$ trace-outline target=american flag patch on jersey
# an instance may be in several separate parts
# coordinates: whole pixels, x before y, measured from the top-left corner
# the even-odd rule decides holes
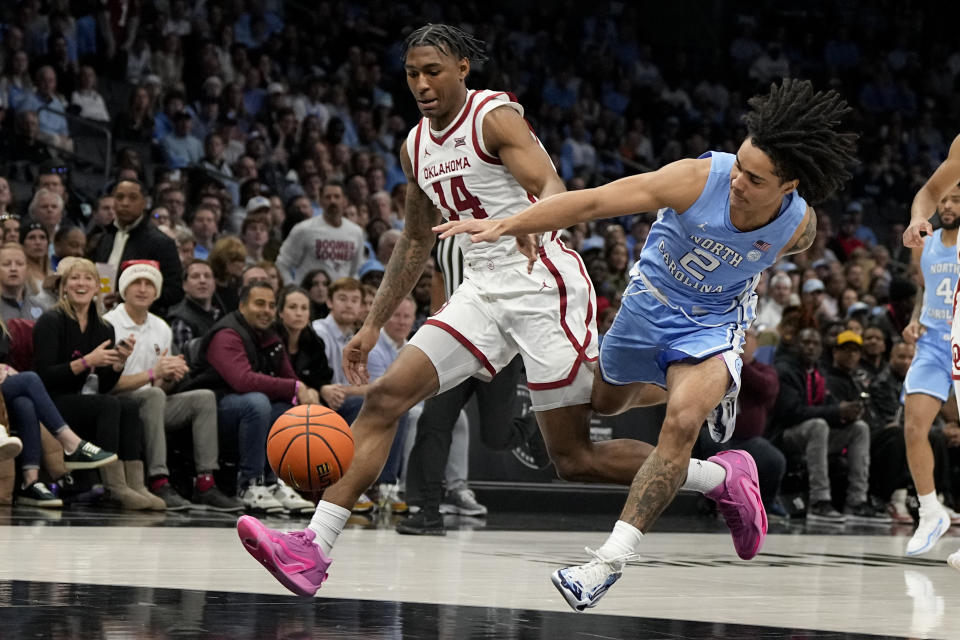
[[[765,252],[769,250],[772,246],[770,243],[760,240],[753,242],[753,246],[761,251]]]

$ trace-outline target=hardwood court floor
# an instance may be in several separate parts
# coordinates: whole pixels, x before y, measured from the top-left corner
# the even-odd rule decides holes
[[[927,557],[908,559],[901,555],[910,528],[808,530],[801,524],[775,524],[760,555],[749,563],[737,559],[722,522],[698,516],[670,517],[644,539],[641,560],[633,563],[596,608],[585,614],[573,614],[548,580],[554,568],[584,560],[583,545],[599,546],[612,522],[608,516],[495,513],[485,520],[453,519],[446,538],[396,535],[388,521],[356,519],[337,544],[328,582],[313,601],[290,595],[242,549],[232,527],[234,517],[205,514],[122,514],[73,508],[58,514],[17,507],[0,513],[0,638],[649,638],[653,639],[718,638],[960,638],[960,574],[947,566],[943,559],[960,545],[960,538],[949,535]],[[269,525],[288,529],[302,522],[278,516]]]

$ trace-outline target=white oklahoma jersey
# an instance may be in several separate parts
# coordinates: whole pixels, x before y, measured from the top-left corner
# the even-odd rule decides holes
[[[955,399],[960,405],[960,314],[957,313],[958,302],[960,302],[960,279],[958,279],[954,294],[952,323],[951,330],[951,372],[954,383]],[[958,248],[958,261],[960,261],[960,248]]]
[[[520,353],[523,357],[533,408],[540,411],[589,402],[593,375],[589,364],[598,358],[594,292],[579,254],[565,247],[555,233],[543,235],[539,258],[528,275],[526,257],[518,251],[515,238],[505,237],[494,243],[471,243],[466,235],[458,236],[464,259],[464,281],[447,302],[409,341],[428,356],[438,372],[441,392],[452,388],[471,375],[488,380]],[[448,220],[502,218],[517,214],[535,201],[484,143],[482,133],[483,117],[496,108],[512,108],[522,116],[524,109],[505,92],[469,91],[461,111],[444,131],[432,131],[426,117],[408,134],[407,149],[417,183]]]

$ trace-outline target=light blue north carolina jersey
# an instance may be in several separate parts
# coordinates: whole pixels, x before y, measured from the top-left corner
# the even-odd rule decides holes
[[[942,240],[942,229],[938,229],[924,244],[921,259],[921,266],[924,282],[924,293],[923,306],[919,321],[928,331],[935,332],[949,340],[953,315],[953,297],[960,268],[957,259],[957,246],[945,246]]]
[[[770,223],[754,231],[742,232],[733,225],[730,218],[730,173],[737,157],[731,153],[709,152],[700,157],[711,157],[711,169],[702,193],[693,205],[681,215],[669,208],[661,210],[651,229],[639,260],[631,270],[631,290],[655,289],[674,307],[691,317],[710,316],[702,320],[712,323],[729,322],[750,323],[755,316],[756,298],[754,291],[761,271],[773,265],[779,253],[797,230],[805,215],[807,204],[795,191],[784,197],[779,215]],[[635,303],[629,294],[623,298],[625,306]]]
[[[666,388],[667,369],[676,362],[699,362],[714,356],[723,357],[732,378],[728,395],[738,392],[742,362],[740,358],[745,331],[755,316],[756,296],[754,290],[762,270],[772,265],[803,220],[808,204],[794,192],[784,198],[779,215],[769,224],[748,233],[737,230],[729,219],[730,173],[736,158],[733,154],[715,152],[704,155],[711,158],[711,169],[704,189],[694,204],[681,215],[671,209],[660,210],[638,261],[631,270],[631,281],[623,297],[622,306],[601,345],[600,372],[607,384],[622,385],[638,382],[651,383]]]

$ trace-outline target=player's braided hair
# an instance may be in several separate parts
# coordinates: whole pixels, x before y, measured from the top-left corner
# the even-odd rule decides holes
[[[401,58],[406,59],[406,54],[410,48],[420,46],[432,46],[447,54],[451,55],[458,60],[464,58],[473,63],[482,63],[488,59],[485,53],[485,43],[459,28],[444,24],[432,24],[428,23],[412,32],[405,40]]]
[[[857,163],[855,156],[857,133],[836,131],[841,118],[852,110],[834,89],[826,92],[814,91],[811,81],[786,78],[781,85],[772,84],[769,94],[751,97],[748,103],[752,109],[744,118],[749,135],[754,145],[766,153],[772,160],[776,174],[784,181],[797,179],[800,195],[813,204],[823,201],[852,177],[849,169]]]

